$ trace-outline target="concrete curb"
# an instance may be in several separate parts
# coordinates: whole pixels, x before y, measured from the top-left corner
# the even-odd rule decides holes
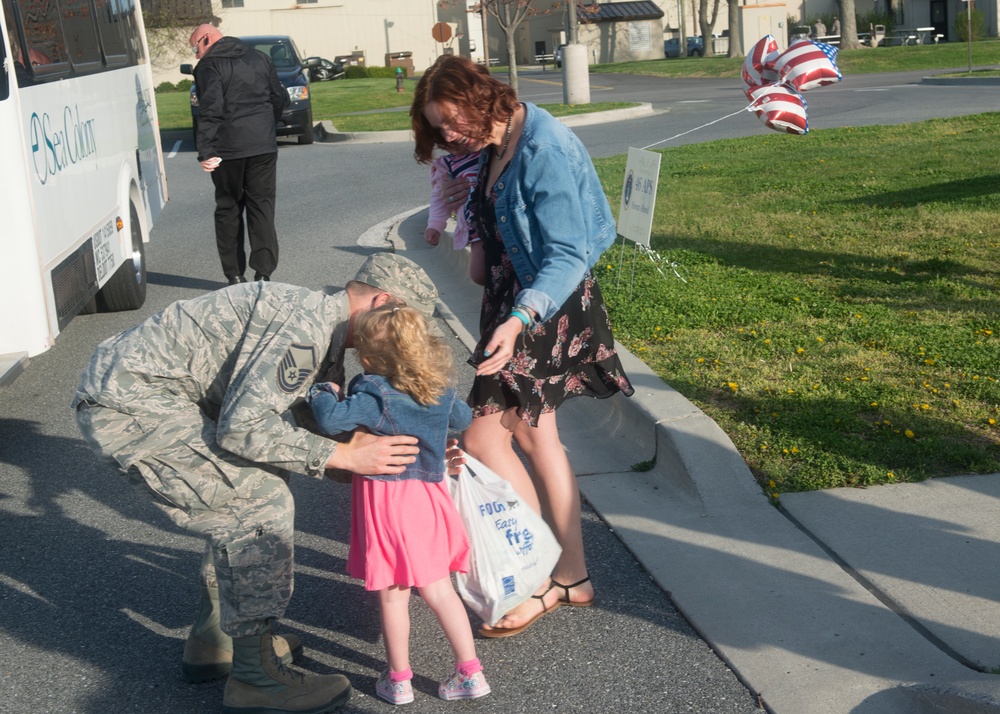
[[[412,130],[400,130],[377,132],[339,132],[330,120],[324,120],[315,126],[315,141],[327,143],[340,143],[344,142],[361,143],[377,143],[410,142],[414,140]],[[643,103],[634,107],[575,115],[558,118],[561,122],[570,127],[584,126],[603,123],[623,121],[655,114],[650,103]]]
[[[944,86],[1000,86],[1000,77],[944,77],[932,76],[923,78],[922,77],[921,84]]]

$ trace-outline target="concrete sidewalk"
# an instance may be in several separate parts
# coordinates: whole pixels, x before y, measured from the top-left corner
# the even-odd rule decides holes
[[[620,357],[637,391],[631,399],[571,400],[560,409],[560,434],[579,477],[584,497],[630,549],[704,639],[774,713],[781,714],[861,714],[1000,713],[1000,677],[982,672],[1000,671],[1000,585],[996,565],[1000,528],[1000,475],[942,479],[917,484],[784,495],[780,511],[769,503],[727,436],[709,418],[619,344]],[[386,228],[388,242],[426,269],[440,290],[439,314],[470,349],[476,341],[481,290],[467,279],[467,253],[452,251],[447,237],[434,249],[422,240],[427,214],[418,210]],[[638,473],[628,467],[655,459],[653,470]]]

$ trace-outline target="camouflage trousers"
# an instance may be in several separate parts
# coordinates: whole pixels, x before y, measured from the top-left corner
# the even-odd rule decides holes
[[[80,403],[76,415],[82,435],[97,454],[115,465],[178,526],[207,539],[207,550],[200,575],[206,585],[218,584],[222,630],[235,637],[263,634],[285,611],[293,591],[294,541],[294,502],[284,475],[220,449],[216,441],[216,424],[194,404],[168,415],[133,416],[91,403]]]

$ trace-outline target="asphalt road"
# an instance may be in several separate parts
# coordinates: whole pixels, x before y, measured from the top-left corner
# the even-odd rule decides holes
[[[195,162],[190,141],[175,145],[164,142],[170,197],[148,247],[150,291],[140,311],[79,317],[4,393],[0,408],[0,620],[7,658],[0,674],[0,712],[101,714],[211,712],[221,709],[222,683],[189,686],[180,679],[180,653],[194,613],[200,542],[182,533],[125,487],[123,479],[95,458],[82,442],[68,406],[79,374],[97,343],[176,301],[223,286],[212,230],[212,184]],[[757,699],[696,634],[611,531],[588,510],[584,525],[590,568],[598,589],[599,605],[589,610],[561,610],[515,639],[479,642],[479,651],[495,693],[479,702],[445,703],[434,698],[435,682],[451,670],[449,649],[427,607],[415,599],[412,645],[417,699],[411,711],[595,712],[599,711],[739,713],[757,711]],[[427,170],[415,163],[408,144],[335,144],[304,146],[283,142],[279,153],[278,229],[282,256],[274,278],[318,289],[339,289],[373,249],[356,241],[379,242],[370,228],[427,202]],[[383,661],[374,599],[343,575],[348,533],[348,490],[336,484],[299,478],[292,481],[299,509],[296,594],[281,628],[302,637],[312,670],[347,672],[360,693],[344,711],[386,711],[387,705],[369,696]],[[592,79],[592,98],[651,101],[660,113],[652,118],[576,130],[595,157],[623,153],[630,146],[644,146],[739,111],[745,103],[736,82],[662,80],[597,74]],[[918,85],[916,76],[882,75],[848,80],[808,93],[813,128],[920,120],[932,111],[943,116],[996,110],[996,95],[981,88],[957,89]],[[740,114],[684,136],[678,143],[770,132],[751,114]],[[551,72],[522,73],[522,97],[534,101],[555,101]],[[464,366],[459,373],[464,386],[472,377]]]

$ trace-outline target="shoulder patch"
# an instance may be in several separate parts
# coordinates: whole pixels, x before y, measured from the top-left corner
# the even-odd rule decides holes
[[[317,364],[315,350],[313,346],[293,344],[289,348],[281,361],[280,367],[277,373],[277,380],[279,388],[286,393],[294,393],[303,385],[308,377],[316,370]]]

